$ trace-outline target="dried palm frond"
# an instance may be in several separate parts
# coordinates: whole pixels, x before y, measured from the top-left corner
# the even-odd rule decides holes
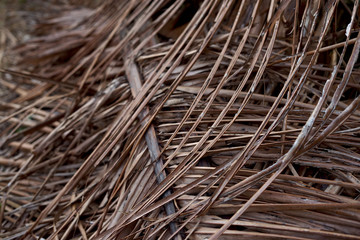
[[[183,0],[133,1],[107,1],[95,10],[77,8],[37,26],[37,36],[17,47],[14,52],[21,56],[18,68],[2,69],[1,83],[16,93],[9,102],[2,102],[1,132],[0,184],[1,188],[0,237],[4,239],[171,239],[360,239],[360,137],[359,56],[360,44],[359,21],[359,2],[340,0],[325,1],[271,0],[245,1],[221,0],[187,1]]]

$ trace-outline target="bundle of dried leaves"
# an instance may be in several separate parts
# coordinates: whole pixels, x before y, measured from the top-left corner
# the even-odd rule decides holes
[[[360,117],[359,104],[360,74],[358,57],[360,46],[359,19],[359,1],[335,0],[324,1],[274,0],[243,1],[225,0],[186,1],[182,0],[148,0],[116,1],[107,1],[96,9],[75,8],[38,26],[35,37],[14,49],[20,60],[17,68],[1,69],[1,83],[12,92],[11,102],[1,101],[1,130],[0,185],[1,189],[0,238],[5,239],[330,239],[360,239]]]

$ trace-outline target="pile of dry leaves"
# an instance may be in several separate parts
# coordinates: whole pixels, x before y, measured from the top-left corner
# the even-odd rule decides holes
[[[36,28],[31,38],[11,50],[18,63],[0,69],[0,81],[9,94],[0,104],[0,239],[305,239],[360,239],[360,80],[360,62],[359,1],[339,0],[268,0],[246,1],[224,0],[138,0],[124,1],[106,0],[95,9],[69,5],[54,17],[43,20]]]

